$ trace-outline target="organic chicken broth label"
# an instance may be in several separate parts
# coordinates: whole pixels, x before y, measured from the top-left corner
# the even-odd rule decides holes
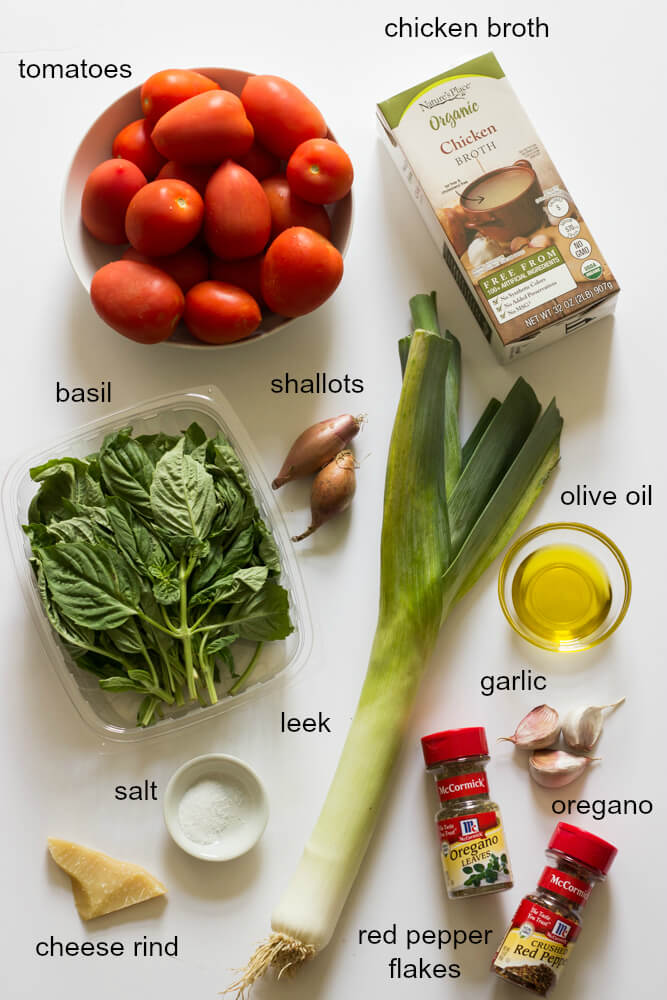
[[[408,163],[407,175],[417,203],[426,219],[428,205],[444,232],[469,284],[506,345],[596,302],[618,288],[602,254],[533,125],[492,53],[488,53],[379,104],[383,116]]]
[[[494,966],[504,969],[526,966],[548,966],[557,978],[565,965],[579,933],[579,925],[528,899],[524,899],[514,916],[510,930],[501,944],[494,962]]]
[[[500,814],[495,811],[488,811],[438,821],[441,844],[441,854],[446,883],[449,891],[457,891],[464,888],[497,885],[512,881],[512,876]]]

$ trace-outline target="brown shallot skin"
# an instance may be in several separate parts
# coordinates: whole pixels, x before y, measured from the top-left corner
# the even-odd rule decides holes
[[[363,422],[363,418],[346,414],[318,422],[306,429],[294,442],[277,477],[272,481],[272,488],[276,490],[292,480],[315,473],[329,463],[341,450],[345,448],[358,432]]]
[[[343,450],[316,475],[311,492],[311,523],[307,530],[301,534],[292,537],[292,541],[300,541],[311,535],[320,526],[349,507],[356,488],[356,463],[353,453],[349,450]]]

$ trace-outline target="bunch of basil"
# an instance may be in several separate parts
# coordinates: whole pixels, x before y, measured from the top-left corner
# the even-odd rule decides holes
[[[211,439],[194,423],[180,437],[160,434],[133,436],[131,426],[107,435],[100,450],[86,459],[56,458],[30,471],[32,479],[41,484],[29,508],[29,524],[23,527],[30,541],[39,590],[48,619],[79,666],[96,674],[103,689],[143,693],[136,722],[143,727],[154,721],[162,703],[181,706],[188,700],[216,703],[221,665],[230,673],[224,692],[234,694],[245,684],[263,641],[283,639],[292,632],[287,591],[279,585],[280,559],[272,535],[258,511],[246,473],[232,446],[221,433]],[[258,643],[251,662],[240,677],[236,674],[231,646],[239,638]]]

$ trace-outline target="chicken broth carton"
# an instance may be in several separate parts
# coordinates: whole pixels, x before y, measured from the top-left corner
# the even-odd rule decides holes
[[[431,233],[485,335],[503,363],[551,343],[613,311],[619,287],[570,192],[560,176],[493,54],[488,53],[394,96],[377,106],[382,136]]]

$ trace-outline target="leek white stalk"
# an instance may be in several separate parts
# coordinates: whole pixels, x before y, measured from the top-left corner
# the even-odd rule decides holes
[[[401,343],[401,358],[405,365],[403,386],[392,435],[386,475],[381,552],[381,578],[379,620],[361,696],[327,799],[290,884],[272,915],[272,936],[257,949],[241,976],[229,989],[240,997],[272,965],[279,976],[292,971],[327,945],[331,938],[373,832],[395,760],[402,744],[417,688],[443,620],[453,603],[471,586],[499,551],[534,501],[557,458],[561,419],[553,404],[538,422],[539,405],[527,384],[520,379],[507,401],[489,416],[488,425],[464,468],[460,445],[446,438],[458,425],[447,416],[446,392],[451,391],[458,400],[458,371],[446,378],[450,357],[458,363],[455,340],[438,332],[434,296],[419,296],[411,303],[415,325],[431,328],[415,330],[408,344]],[[447,491],[455,498],[454,484],[446,481],[445,461],[454,449],[460,480],[476,499],[473,505],[454,504],[457,546],[451,544]],[[487,473],[483,456],[489,451],[494,457],[492,473]]]

